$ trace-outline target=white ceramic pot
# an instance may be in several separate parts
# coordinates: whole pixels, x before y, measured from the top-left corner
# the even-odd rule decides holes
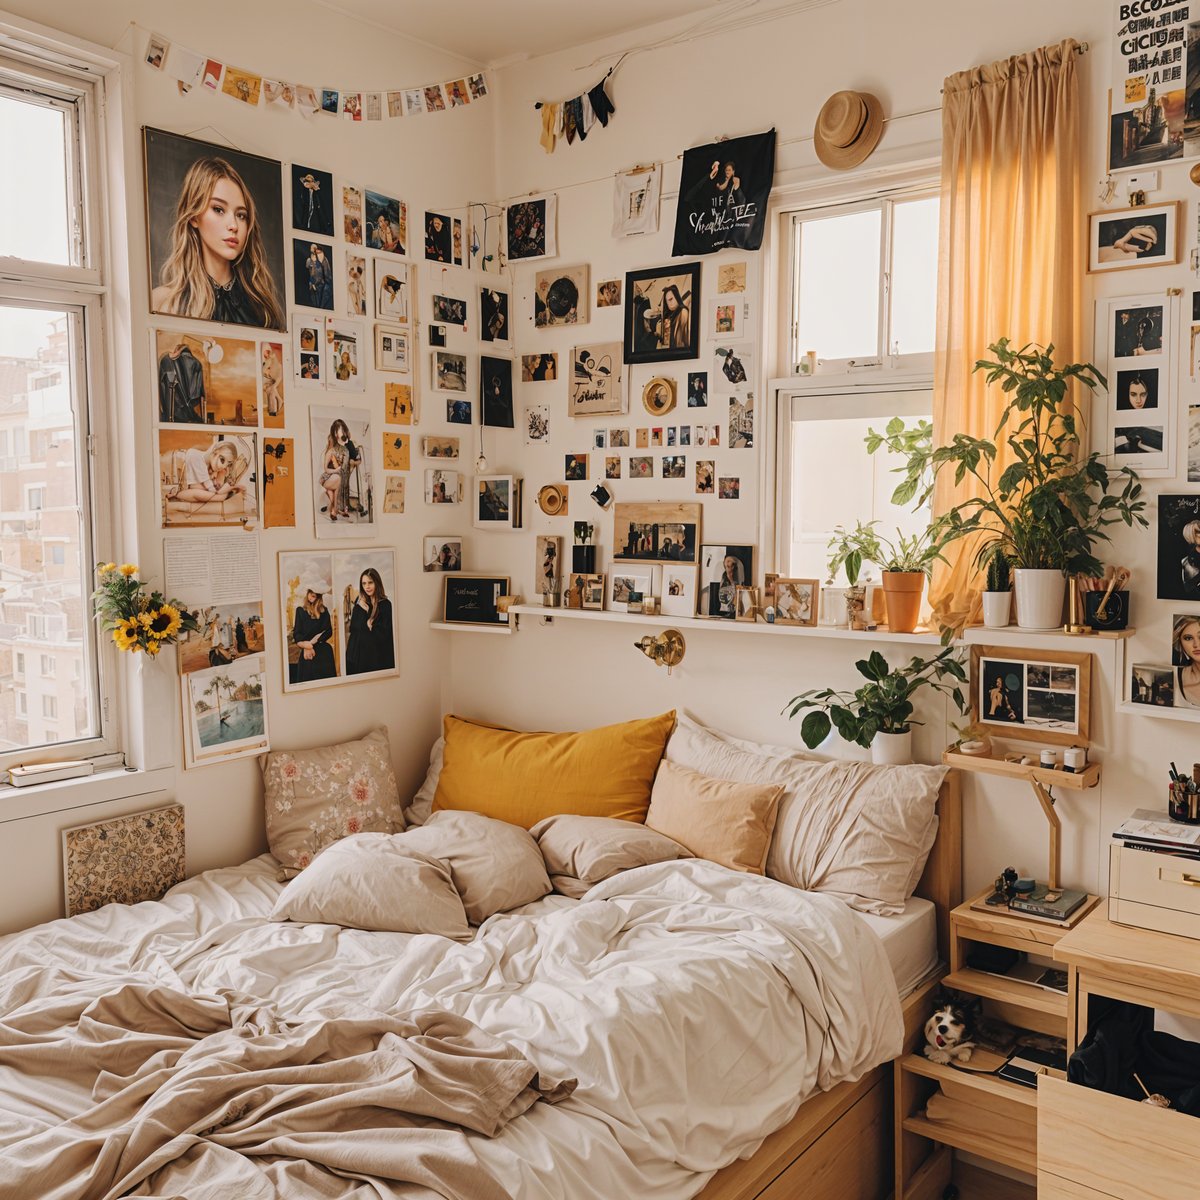
[[[983,622],[986,627],[993,628],[1001,628],[1009,625],[1011,617],[1012,591],[995,592],[985,591],[982,594],[983,616]]]
[[[871,761],[876,764],[898,765],[912,763],[912,729],[899,733],[877,733],[871,743]]]
[[[1063,621],[1063,607],[1066,585],[1066,579],[1062,572],[1054,569],[1037,569],[1015,568],[1013,572],[1017,614],[1017,625],[1021,628],[1035,630],[1049,630],[1061,628]]]

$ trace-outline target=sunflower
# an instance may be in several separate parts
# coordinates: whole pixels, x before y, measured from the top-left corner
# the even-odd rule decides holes
[[[113,640],[118,649],[124,651],[140,649],[139,639],[141,632],[140,623],[136,617],[132,617],[125,620],[118,621],[112,631]]]
[[[140,621],[152,641],[156,642],[173,638],[178,632],[182,623],[181,612],[172,605],[164,603],[157,609],[150,609],[140,615]]]
[[[136,564],[127,563],[120,565],[119,570],[121,574],[128,578],[136,575],[138,571],[138,567]]]
[[[96,570],[99,575],[104,576],[116,570],[116,564],[109,562],[107,563],[102,563],[97,565]]]
[[[152,638],[146,645],[145,650],[150,657],[156,657],[160,651],[161,647],[160,642],[156,641]]]

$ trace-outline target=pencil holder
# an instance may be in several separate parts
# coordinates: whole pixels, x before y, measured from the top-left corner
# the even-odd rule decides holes
[[[1200,793],[1193,791],[1189,792],[1184,786],[1173,782],[1169,783],[1168,812],[1170,819],[1179,822],[1190,824],[1200,824]]]
[[[1129,612],[1129,591],[1114,591],[1109,594],[1103,618],[1097,615],[1099,607],[1105,596],[1105,592],[1087,592],[1083,593],[1085,612],[1085,623],[1094,630],[1122,630],[1128,628]]]

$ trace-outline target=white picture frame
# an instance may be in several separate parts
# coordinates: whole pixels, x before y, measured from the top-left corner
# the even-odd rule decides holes
[[[661,573],[659,566],[640,562],[613,562],[606,579],[606,610],[617,612],[627,612],[628,595],[631,590],[638,590],[644,595],[658,596]]]

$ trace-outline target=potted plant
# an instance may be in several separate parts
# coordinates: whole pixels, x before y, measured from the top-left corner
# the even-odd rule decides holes
[[[927,686],[952,698],[960,714],[966,712],[966,702],[958,684],[966,682],[966,674],[954,647],[946,647],[931,659],[912,658],[907,666],[893,669],[878,651],[873,651],[867,659],[856,662],[856,669],[868,681],[854,692],[825,689],[811,690],[792,698],[784,710],[790,719],[809,709],[801,724],[801,736],[807,748],[816,749],[834,728],[843,739],[871,750],[873,763],[911,763],[911,741],[914,707],[911,697],[921,688]]]
[[[880,567],[889,629],[894,632],[911,632],[916,628],[925,582],[935,560],[941,558],[941,522],[935,522],[924,530],[908,537],[898,530],[895,542],[876,532],[877,520],[865,524],[858,522],[852,531],[838,525],[829,544],[833,554],[829,563],[830,576],[835,575],[838,569],[844,567],[851,587],[856,584],[864,562],[870,562]]]
[[[1053,629],[1061,624],[1066,577],[1078,573],[1101,575],[1103,569],[1093,550],[1097,542],[1109,539],[1108,527],[1117,523],[1147,527],[1140,479],[1128,465],[1111,471],[1097,452],[1080,455],[1080,426],[1067,403],[1070,386],[1077,382],[1092,391],[1108,383],[1093,363],[1054,364],[1052,345],[1045,348],[1031,344],[1014,351],[1005,337],[988,347],[995,358],[976,362],[975,371],[987,371],[987,382],[999,384],[1008,397],[992,441],[957,432],[946,445],[927,452],[919,445],[911,447],[908,471],[919,473],[931,465],[934,473],[952,467],[956,484],[971,475],[981,493],[958,504],[942,517],[942,544],[972,534],[980,539],[975,562],[982,565],[999,550],[1013,566],[1018,626],[1031,629]],[[1001,470],[997,463],[1001,436],[1013,461]]]
[[[982,597],[984,626],[991,628],[1002,628],[1009,626],[1011,615],[1011,573],[1009,561],[1003,551],[997,547],[987,560],[985,589]]]

